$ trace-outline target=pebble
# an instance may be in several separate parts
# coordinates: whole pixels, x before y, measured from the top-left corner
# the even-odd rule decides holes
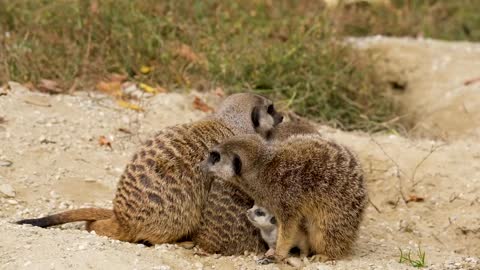
[[[303,263],[301,259],[297,257],[288,257],[286,261],[287,261],[288,264],[296,268],[299,268],[303,266]]]
[[[10,199],[6,201],[8,202],[7,203],[11,204],[12,205],[17,205],[18,203],[16,200]]]
[[[8,197],[15,197],[15,191],[11,185],[9,184],[1,184],[0,187],[0,192],[7,196]]]
[[[0,167],[10,167],[13,163],[12,161],[6,160],[0,160]]]
[[[59,193],[57,193],[53,190],[51,190],[50,193],[49,193],[52,198],[56,199],[60,197],[58,194]]]
[[[203,264],[199,262],[197,262],[194,264],[194,268],[195,267],[200,270],[201,269],[203,269]]]

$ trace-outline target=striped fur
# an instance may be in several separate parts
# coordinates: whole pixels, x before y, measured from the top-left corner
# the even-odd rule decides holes
[[[115,216],[122,228],[128,228],[133,233],[125,232],[128,239],[121,240],[133,242],[146,241],[152,243],[158,243],[173,242],[188,236],[194,232],[201,219],[201,212],[213,179],[203,174],[196,166],[205,156],[208,148],[233,135],[232,131],[220,122],[212,120],[206,120],[195,123],[178,126],[166,129],[160,132],[152,139],[147,141],[144,145],[134,156],[132,160],[127,166],[119,181],[113,209]]]

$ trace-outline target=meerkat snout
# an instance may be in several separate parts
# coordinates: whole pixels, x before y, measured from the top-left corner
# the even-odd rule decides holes
[[[256,132],[264,137],[266,137],[271,130],[276,126],[282,122],[284,117],[281,113],[277,112],[273,104],[269,104],[268,106],[258,106],[253,109],[251,117]]]

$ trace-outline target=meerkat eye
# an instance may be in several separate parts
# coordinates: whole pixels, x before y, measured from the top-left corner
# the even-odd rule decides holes
[[[272,104],[267,107],[267,112],[268,114],[273,115],[274,111],[275,113],[274,105]]]
[[[270,223],[274,225],[276,224],[276,219],[277,218],[273,217],[270,219]]]
[[[256,216],[263,216],[266,214],[264,212],[259,209],[256,209],[254,213],[255,213]]]
[[[218,162],[221,158],[220,154],[216,151],[211,151],[208,160],[209,163],[214,164]]]
[[[242,166],[242,162],[240,158],[237,154],[235,154],[233,160],[232,164],[233,166],[234,171],[236,175],[240,175],[241,173]]]

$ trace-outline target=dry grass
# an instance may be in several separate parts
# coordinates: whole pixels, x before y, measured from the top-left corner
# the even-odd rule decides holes
[[[375,33],[407,35],[422,33],[436,37],[458,38],[457,29],[463,20],[472,17],[463,29],[469,33],[459,37],[476,39],[480,34],[473,24],[479,17],[451,2],[461,2],[476,6],[475,1],[425,1],[405,1],[389,7],[358,5],[343,6],[333,11],[327,11],[319,1],[307,0],[269,1],[245,0],[240,2],[211,0],[207,1],[103,0],[24,0],[18,1],[0,0],[0,84],[10,80],[38,85],[42,78],[57,82],[60,89],[79,89],[92,88],[98,81],[112,73],[127,74],[129,80],[161,86],[170,89],[211,89],[220,85],[229,92],[249,90],[273,96],[287,107],[302,115],[346,129],[359,129],[374,131],[391,127],[384,124],[395,117],[395,108],[384,85],[375,73],[373,59],[367,55],[360,56],[346,46],[339,43],[342,35],[361,35]],[[438,20],[447,17],[448,27],[439,27]],[[418,19],[426,13],[426,18]]]

